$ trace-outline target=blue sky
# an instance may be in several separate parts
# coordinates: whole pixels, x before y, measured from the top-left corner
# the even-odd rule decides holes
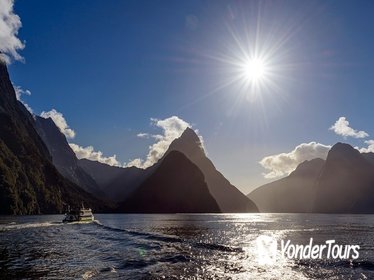
[[[108,156],[115,154],[120,162],[127,162],[131,159],[145,158],[154,138],[138,138],[137,133],[159,134],[159,128],[151,123],[150,118],[165,119],[175,115],[192,125],[203,137],[208,154],[220,171],[235,185],[247,194],[255,186],[272,181],[261,174],[267,171],[258,163],[264,157],[293,151],[297,145],[313,141],[327,146],[342,141],[360,147],[367,147],[364,141],[374,139],[374,130],[372,126],[374,97],[374,20],[372,16],[374,1],[121,1],[35,1],[18,0],[13,8],[23,21],[18,36],[27,45],[20,53],[25,59],[25,63],[13,62],[9,67],[13,83],[31,91],[33,95],[21,97],[37,114],[54,109],[63,114],[68,124],[77,133],[72,142],[85,146],[91,145]],[[250,53],[256,44],[258,51],[266,57],[270,74],[254,94],[242,88],[235,63],[243,58],[243,51]],[[369,136],[361,138],[339,135],[328,129],[341,117],[345,117],[352,129],[365,131]]]

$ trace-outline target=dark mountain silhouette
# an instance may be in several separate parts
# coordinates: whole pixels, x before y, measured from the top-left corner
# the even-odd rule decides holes
[[[173,141],[162,159],[152,166],[144,170],[135,167],[125,168],[115,167],[93,161],[85,160],[80,160],[79,164],[97,183],[104,192],[107,197],[116,202],[123,201],[139,188],[147,178],[157,173],[163,161],[171,151],[178,151],[182,153],[201,170],[205,178],[210,192],[219,205],[222,212],[253,212],[258,210],[254,203],[233,186],[229,182],[222,174],[217,171],[212,163],[206,156],[199,139],[195,132],[188,127],[184,132],[181,137]],[[184,172],[182,169],[178,172]]]
[[[302,163],[289,176],[258,188],[251,192],[248,196],[256,202],[262,212],[289,212],[342,213],[374,213],[374,153],[361,153],[348,144],[337,143],[330,150],[326,160],[316,159]]]
[[[94,179],[99,186],[101,190],[109,200],[116,202],[122,201],[144,181],[148,175],[148,171],[146,170],[134,167],[123,168],[114,166],[110,166],[99,162],[85,159],[81,159],[78,164]]]
[[[0,60],[0,214],[23,214],[56,213],[62,212],[66,204],[74,205],[79,205],[83,201],[88,205],[97,209],[104,206],[99,201],[76,185],[63,177],[52,164],[52,160],[47,148],[39,136],[34,127],[34,120],[32,116],[21,103],[17,101],[14,89],[10,80],[5,63]]]
[[[317,183],[316,194],[314,208],[314,212],[329,213],[374,213],[374,165],[370,162],[371,154],[362,154],[351,146],[347,144],[337,143],[331,149],[328,154],[327,159]]]
[[[97,196],[102,196],[103,194],[96,182],[78,164],[78,160],[75,154],[69,145],[64,134],[60,132],[60,131],[51,118],[46,119],[35,115],[35,127],[39,135],[46,145],[52,157],[52,161],[55,166],[62,175],[85,190]]]
[[[64,135],[60,131],[51,118],[45,119],[36,115],[35,120],[35,128],[46,145],[52,157],[53,163],[63,176],[96,196],[116,202],[124,200],[130,192],[139,185],[141,181],[145,179],[145,170],[134,167],[124,168],[112,166],[95,161],[84,159],[78,160],[74,152],[70,147]]]
[[[312,212],[313,210],[316,186],[316,182],[324,165],[324,160],[318,158],[309,161],[305,161],[298,166],[289,176],[262,186],[256,189],[247,196],[255,202],[261,212],[274,213],[299,213]]]
[[[136,213],[214,213],[221,211],[215,200],[210,193],[203,174],[196,165],[191,162],[185,155],[177,151],[172,151],[165,156],[159,163],[154,171],[126,200],[120,204],[120,210],[125,212]]]
[[[239,212],[257,212],[258,210],[255,204],[242,193],[234,186],[218,171],[210,160],[205,154],[203,147],[199,138],[193,130],[188,127],[179,138],[174,140],[165,154],[166,157],[171,151],[177,151],[181,152],[199,168],[203,173],[210,192],[218,204],[222,212],[232,213]]]

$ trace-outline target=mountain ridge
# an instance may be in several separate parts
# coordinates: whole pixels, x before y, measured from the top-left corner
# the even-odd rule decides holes
[[[102,191],[108,199],[114,202],[119,202],[125,199],[132,191],[138,187],[143,180],[145,180],[148,174],[146,170],[135,167],[131,167],[121,168],[123,167],[110,166],[106,164],[86,159],[79,159],[78,165],[84,169],[97,183]]]
[[[227,180],[215,167],[211,160],[206,155],[199,137],[192,128],[187,127],[180,137],[174,140],[170,145],[164,156],[164,157],[173,150],[179,151],[186,155],[203,173],[209,189],[212,195],[217,202],[222,212],[226,213],[247,212],[258,212],[257,206],[248,198]]]
[[[298,165],[297,168],[286,177],[261,186],[257,188],[247,195],[257,204],[261,212],[274,213],[286,213],[290,212],[295,213],[309,213],[313,212],[313,198],[315,194],[315,184],[325,162],[323,159],[318,158],[307,161],[305,161]]]
[[[46,118],[35,116],[35,126],[36,130],[43,141],[45,143],[52,158],[52,162],[60,173],[66,178],[79,186],[86,191],[97,196],[102,196],[103,192],[99,188],[95,181],[78,165],[78,160],[75,154],[69,145],[64,134],[59,129],[51,118]]]
[[[67,204],[75,205],[79,205],[82,201],[96,209],[103,209],[105,208],[101,202],[74,184],[64,178],[57,170],[52,163],[52,159],[46,146],[34,128],[33,117],[27,110],[22,103],[17,101],[15,91],[9,77],[6,65],[3,61],[0,61],[0,214],[20,214],[61,213]]]
[[[350,145],[345,143],[337,142],[330,150],[325,161],[315,159],[301,163],[289,176],[282,178],[271,183],[260,186],[247,195],[258,204],[261,211],[268,212],[288,212],[295,213],[299,212],[318,213],[374,213],[374,206],[372,202],[374,201],[374,153],[361,153]],[[312,160],[315,164],[311,165]]]
[[[325,165],[317,182],[316,198],[315,199],[314,212],[331,213],[374,213],[374,204],[371,202],[374,201],[374,165],[369,161],[359,151],[348,144],[336,143],[330,150],[327,157]]]
[[[120,205],[120,209],[125,212],[136,213],[217,213],[221,212],[217,203],[210,193],[204,179],[204,175],[197,166],[190,161],[183,153],[177,151],[173,151],[162,159],[154,172]]]

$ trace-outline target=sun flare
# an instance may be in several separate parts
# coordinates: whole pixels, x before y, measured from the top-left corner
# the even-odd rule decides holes
[[[246,80],[250,82],[257,82],[260,80],[264,79],[267,73],[267,68],[265,63],[262,59],[258,58],[252,58],[254,59],[250,59],[243,64],[242,69],[243,75]]]
[[[293,28],[278,28],[278,25],[273,25],[262,21],[260,16],[249,21],[245,20],[241,21],[229,22],[227,25],[227,41],[215,51],[204,54],[217,64],[217,72],[218,76],[216,88],[211,92],[214,93],[227,88],[228,96],[234,96],[235,106],[239,106],[239,104],[247,104],[242,102],[244,100],[258,104],[276,103],[278,97],[283,98],[281,93],[285,92],[284,87],[292,85],[289,83],[294,80],[295,70],[301,63],[295,63],[295,59],[289,45],[291,41]]]

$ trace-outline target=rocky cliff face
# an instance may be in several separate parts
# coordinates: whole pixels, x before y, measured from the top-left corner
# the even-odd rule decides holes
[[[257,212],[258,210],[255,204],[227,180],[215,167],[205,153],[199,138],[193,130],[189,128],[187,128],[180,137],[172,142],[166,154],[166,155],[172,151],[177,151],[181,152],[197,166],[203,173],[210,192],[218,204],[222,212],[230,213],[241,212]]]
[[[80,159],[78,165],[84,170],[95,180],[100,188],[101,192],[103,192],[105,197],[114,202],[118,202],[122,201],[128,197],[147,177],[150,171],[134,167],[123,168],[114,166],[110,166],[102,163],[85,159]]]
[[[60,132],[60,131],[51,118],[45,119],[35,115],[35,127],[39,135],[45,143],[52,158],[52,162],[61,174],[67,179],[76,184],[86,191],[97,196],[102,196],[103,194],[96,182],[78,164],[78,160],[75,154],[69,145],[64,134]]]
[[[316,183],[324,165],[325,161],[319,158],[301,163],[290,175],[286,177],[268,184],[266,184],[256,189],[249,194],[248,195],[256,204],[261,212],[274,213],[299,213],[312,212],[314,204],[316,188]]]
[[[330,150],[320,176],[317,182],[316,197],[315,196],[314,212],[331,213],[374,213],[374,167],[368,155],[362,154],[351,146],[347,144],[337,143]]]
[[[151,175],[124,201],[120,205],[121,211],[135,213],[215,213],[220,212],[219,207],[215,200],[212,196],[205,181],[204,176],[197,166],[192,163],[185,155],[177,151],[172,151],[165,156]]]
[[[16,95],[9,77],[6,66],[3,62],[0,62],[0,214],[27,214],[50,213],[58,213],[62,212],[66,204],[80,204],[82,200],[88,205],[102,207],[97,200],[74,184],[62,177],[52,163],[50,155],[46,146],[34,128],[34,120],[30,113],[25,109],[23,105],[16,100]]]
[[[333,146],[329,152],[326,160],[316,159],[300,164],[297,169],[288,176],[284,178],[258,188],[248,195],[251,198],[256,202],[262,212],[289,212],[296,213],[303,212],[326,213],[374,213],[374,158],[372,153],[366,153],[362,154],[351,146],[347,144],[338,143]]]

